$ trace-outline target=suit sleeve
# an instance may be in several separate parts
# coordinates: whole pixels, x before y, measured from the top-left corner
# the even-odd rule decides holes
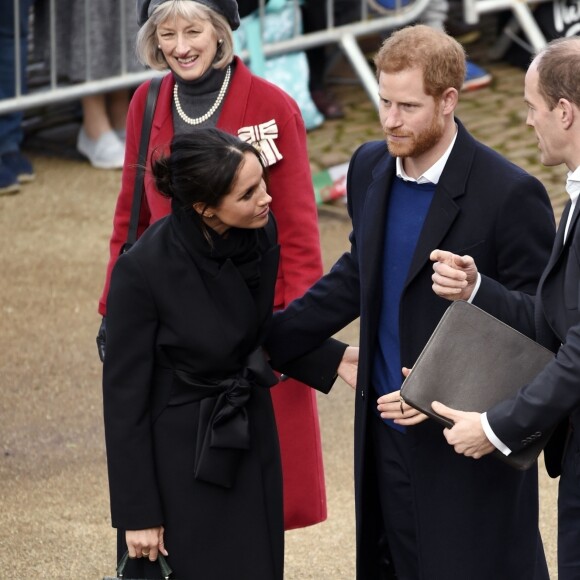
[[[511,325],[522,318],[522,314],[535,317],[535,335],[527,333],[553,350],[557,350],[556,356],[532,382],[520,389],[516,396],[501,402],[488,411],[487,417],[493,432],[513,451],[517,451],[526,445],[530,435],[541,434],[551,429],[563,420],[580,405],[580,389],[578,389],[578,377],[580,373],[580,323],[572,325],[568,330],[561,344],[547,323],[541,303],[537,299],[534,308],[530,305],[531,297],[524,297],[519,293],[509,293],[494,283],[487,281],[484,292],[480,298],[479,294],[474,302]],[[562,303],[554,306],[564,308],[563,298]],[[550,343],[543,337],[551,337]]]
[[[473,301],[475,305],[532,339],[537,341],[535,322],[535,314],[534,297],[522,291],[510,290],[497,281],[482,274],[481,285]]]
[[[341,256],[328,273],[319,280],[303,297],[292,302],[284,311],[275,313],[271,330],[268,337],[266,346],[275,367],[279,367],[321,346],[323,342],[360,316],[360,288],[358,255],[356,235],[354,228],[350,235],[351,248]],[[353,196],[348,197],[348,209],[350,217],[354,219],[354,211]],[[356,161],[356,154],[350,164],[348,180],[350,180]]]
[[[494,432],[513,452],[526,446],[528,436],[537,433],[542,434],[556,426],[580,405],[580,389],[578,389],[578,377],[580,373],[580,323],[570,328],[563,344],[556,356],[532,382],[522,388],[515,397],[504,401],[493,407],[488,413],[488,420]]]
[[[317,348],[310,352],[298,358],[279,365],[275,369],[323,393],[327,394],[333,385],[337,377],[337,370],[346,349],[348,345],[337,340],[329,338]]]
[[[481,286],[473,303],[518,330],[553,350],[558,350],[557,355],[533,381],[520,389],[516,396],[501,402],[488,411],[487,416],[490,426],[498,438],[514,452],[524,448],[530,440],[530,436],[550,430],[569,414],[571,410],[580,404],[580,391],[577,387],[577,378],[580,371],[580,324],[570,328],[561,347],[553,332],[544,319],[542,309],[537,299],[529,295],[533,292],[523,278],[510,286],[483,276]],[[509,252],[514,255],[516,243],[521,254],[526,254],[522,259],[530,264],[529,273],[533,272],[531,259],[535,254],[537,262],[544,253],[539,243],[547,237],[539,220],[542,214],[534,209],[534,196],[527,198],[525,190],[519,196],[519,204],[528,201],[528,206],[514,205],[514,211],[521,207],[521,214],[512,214],[513,223],[506,234],[516,238],[511,245],[515,247]],[[543,266],[548,264],[545,258]]]
[[[113,526],[132,530],[143,529],[161,525],[163,518],[156,478],[153,450],[150,401],[153,379],[154,350],[157,326],[156,308],[145,277],[130,253],[119,258],[112,274],[107,323],[107,352],[103,370],[103,390],[105,433]]]

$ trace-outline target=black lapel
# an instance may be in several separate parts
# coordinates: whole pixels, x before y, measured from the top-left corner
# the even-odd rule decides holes
[[[572,217],[570,223],[568,230],[568,234],[565,240],[562,245],[568,245],[574,237],[574,231],[577,225],[578,221],[578,217],[580,214],[580,199],[576,203]],[[569,212],[565,215],[567,216],[562,216],[561,220],[565,226],[565,221]],[[567,206],[571,204],[571,200]]]
[[[458,132],[455,144],[446,164],[437,187],[418,240],[416,249],[411,263],[407,280],[407,284],[415,277],[428,261],[431,251],[439,247],[442,240],[450,229],[459,212],[459,207],[455,200],[464,195],[468,178],[476,148],[476,142],[464,128],[457,118]]]
[[[556,322],[550,312],[546,311],[546,307],[551,304],[558,304],[560,300],[561,290],[558,280],[560,275],[561,282],[563,285],[563,271],[557,267],[562,257],[566,255],[565,249],[570,244],[573,237],[573,227],[576,222],[579,208],[577,203],[569,228],[568,235],[564,242],[564,234],[567,221],[571,207],[571,201],[569,201],[566,206],[561,216],[550,258],[546,267],[541,277],[538,287],[538,292],[541,297],[541,305],[544,317],[556,335],[563,339],[556,330],[557,326]],[[557,294],[556,301],[553,300],[553,293]]]
[[[381,274],[383,270],[384,237],[385,233],[389,194],[396,170],[395,158],[385,154],[373,171],[373,179],[367,190],[364,211],[360,221],[362,225],[361,238],[357,243],[358,247],[362,301],[366,304],[373,304],[380,296],[380,291],[382,287]]]
[[[579,208],[577,204],[569,226],[569,230],[566,242],[564,242],[564,236],[566,225],[571,207],[571,201],[569,201],[565,207],[560,220],[550,258],[544,272],[544,278],[553,268],[562,254],[564,247],[570,243],[573,236],[573,229],[574,225],[577,220],[578,212]]]

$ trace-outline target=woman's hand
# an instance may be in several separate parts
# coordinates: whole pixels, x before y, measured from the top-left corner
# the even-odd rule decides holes
[[[338,375],[353,389],[356,389],[356,385],[358,368],[359,348],[358,347],[348,346],[345,351],[341,362],[337,370]]]
[[[138,558],[145,557],[152,561],[157,560],[159,551],[165,556],[169,556],[164,546],[164,528],[161,526],[142,530],[126,530],[126,542],[130,558]]]

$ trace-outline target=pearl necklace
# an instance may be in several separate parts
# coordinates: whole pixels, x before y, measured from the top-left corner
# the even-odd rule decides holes
[[[208,120],[214,114],[221,104],[226,93],[229,83],[231,75],[231,66],[227,67],[225,77],[216,100],[210,109],[203,115],[196,118],[192,118],[185,114],[181,106],[178,95],[178,84],[175,83],[173,91],[174,100],[177,112],[184,122],[191,125],[198,125]]]

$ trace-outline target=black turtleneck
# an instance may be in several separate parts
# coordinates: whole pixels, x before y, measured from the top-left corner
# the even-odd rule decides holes
[[[199,78],[191,81],[183,79],[173,72],[178,89],[178,94],[181,107],[187,116],[194,118],[204,115],[214,105],[225,77],[226,68],[220,69],[210,68]],[[223,101],[213,115],[205,121],[197,125],[191,125],[182,120],[177,112],[174,99],[172,94],[172,114],[175,134],[182,134],[187,133],[196,128],[215,127],[223,106]],[[232,70],[232,78],[234,73],[234,61],[229,65]],[[230,86],[232,81],[230,77]]]

